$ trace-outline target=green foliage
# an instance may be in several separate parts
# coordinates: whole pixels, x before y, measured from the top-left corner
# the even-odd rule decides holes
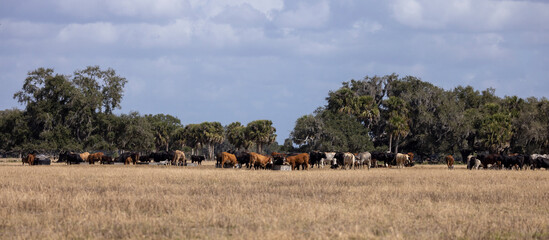
[[[256,144],[258,154],[261,153],[263,149],[263,146],[275,142],[276,138],[276,133],[275,135],[276,129],[272,125],[272,121],[268,120],[256,120],[247,124],[247,132],[246,134],[248,139]]]
[[[400,78],[396,74],[379,77],[366,77],[360,81],[343,82],[341,88],[328,93],[326,109],[320,109],[313,115],[307,115],[298,119],[290,139],[303,150],[312,149],[322,149],[329,150],[348,149],[350,143],[345,140],[350,132],[361,132],[358,128],[346,133],[330,127],[336,124],[338,117],[346,116],[363,125],[364,136],[368,136],[377,150],[388,149],[396,139],[396,149],[400,146],[406,151],[413,151],[421,154],[484,151],[498,152],[509,151],[522,153],[549,152],[549,102],[545,99],[530,98],[525,100],[515,96],[500,98],[495,95],[495,89],[489,88],[480,92],[469,86],[459,86],[449,92],[412,76]],[[284,148],[291,149],[290,143],[285,142]],[[350,142],[361,141],[354,138]],[[333,116],[327,117],[328,112]]]

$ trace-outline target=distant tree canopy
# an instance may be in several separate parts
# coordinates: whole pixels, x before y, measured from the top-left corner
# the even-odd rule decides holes
[[[464,87],[460,86],[448,91],[411,76],[400,78],[395,74],[380,77],[376,76],[342,83],[342,88],[329,92],[326,105],[316,110],[314,114],[303,116],[297,120],[289,139],[301,149],[318,149],[328,151],[353,151],[370,150],[413,151],[421,154],[444,153],[459,153],[466,154],[476,151],[531,153],[537,152],[544,153],[549,152],[549,102],[546,98],[538,99],[533,97],[522,99],[515,96],[501,98],[495,95],[495,89],[490,88],[480,92],[470,86]]]
[[[273,146],[276,135],[271,120],[258,120],[250,122],[247,126],[243,126],[238,122],[232,123],[225,127],[220,122],[206,122],[184,126],[178,118],[169,114],[141,115],[137,112],[118,115],[113,114],[113,110],[120,108],[124,87],[127,82],[125,78],[118,76],[113,69],[102,70],[99,66],[91,66],[81,70],[75,71],[72,76],[56,74],[53,69],[40,68],[29,72],[21,91],[14,93],[14,98],[25,106],[24,110],[13,109],[0,111],[0,151],[27,152],[34,150],[41,151],[87,151],[100,150],[105,151],[128,150],[145,152],[177,149],[191,150],[193,154],[205,150],[209,158],[213,158],[215,149],[238,148],[247,149],[254,145],[258,147],[258,151],[278,149],[278,143]]]
[[[248,150],[255,147],[258,152],[319,150],[324,151],[410,151],[426,155],[436,153],[460,153],[464,155],[474,151],[533,153],[549,153],[549,101],[545,98],[538,99],[534,97],[523,99],[515,96],[497,97],[493,88],[480,91],[468,87],[459,86],[451,90],[445,90],[414,77],[408,76],[401,78],[395,74],[380,77],[376,76],[342,83],[342,87],[328,93],[326,105],[317,109],[313,114],[305,115],[297,119],[295,127],[282,147],[275,142],[276,131],[271,120],[257,120],[244,125],[237,121],[225,126],[218,122],[205,122],[183,126],[177,117],[165,114],[141,115],[137,112],[116,115],[112,111],[120,107],[126,80],[111,69],[104,70],[95,65],[75,72],[71,76],[56,74],[53,69],[40,68],[29,72],[21,90],[14,94],[14,98],[26,108],[22,110],[14,109],[0,111],[0,151],[27,152],[32,150],[43,151],[85,151],[100,150],[105,151],[130,150],[143,152],[180,149],[191,150],[193,154],[203,151],[212,159],[215,152],[231,149]]]

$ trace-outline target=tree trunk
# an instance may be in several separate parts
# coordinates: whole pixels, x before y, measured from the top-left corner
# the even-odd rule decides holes
[[[257,152],[258,154],[262,154],[262,144],[261,143],[257,143]]]
[[[390,137],[389,141],[390,139],[389,146],[389,152],[393,151],[392,150],[392,141],[393,135],[391,132]]]
[[[395,144],[395,154],[399,153],[398,152],[399,143],[400,139],[400,135],[397,135],[397,138]]]

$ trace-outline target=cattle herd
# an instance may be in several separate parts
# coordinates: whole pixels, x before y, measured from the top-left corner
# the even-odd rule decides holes
[[[353,153],[345,152],[326,152],[314,151],[307,153],[274,153],[267,155],[244,151],[229,151],[216,154],[216,166],[225,168],[271,169],[276,165],[290,165],[292,170],[306,170],[315,166],[322,168],[329,166],[334,169],[367,169],[379,167],[389,167],[394,166],[398,168],[410,167],[414,165],[414,153],[404,154],[400,153],[370,152]],[[59,154],[58,162],[64,162],[68,164],[79,164],[85,162],[92,164],[98,163],[103,164],[111,164],[118,163],[126,165],[133,164],[147,164],[151,162],[162,162],[173,165],[187,165],[187,159],[184,152],[178,150],[174,151],[155,152],[148,154],[141,154],[137,152],[125,152],[114,158],[99,152],[91,154],[87,152],[81,153],[63,152]],[[532,154],[528,155],[514,154],[510,155],[496,154],[475,154],[467,156],[467,169],[474,169],[538,169],[542,168],[549,169],[549,155]],[[22,164],[36,165],[36,152],[22,156]],[[191,162],[200,165],[206,158],[200,155],[191,155]],[[452,155],[447,155],[444,159],[449,169],[454,169],[454,159]]]

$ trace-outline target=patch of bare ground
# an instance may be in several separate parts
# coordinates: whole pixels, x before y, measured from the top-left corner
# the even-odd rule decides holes
[[[17,164],[0,164],[0,239],[72,239],[76,238],[169,239],[416,239],[549,239],[549,171],[469,171],[460,166],[451,172],[443,166],[419,166],[403,169],[341,170],[321,169],[289,172],[235,169],[215,169],[211,163],[197,167],[135,166],[87,166],[55,164],[51,166],[21,166]]]

